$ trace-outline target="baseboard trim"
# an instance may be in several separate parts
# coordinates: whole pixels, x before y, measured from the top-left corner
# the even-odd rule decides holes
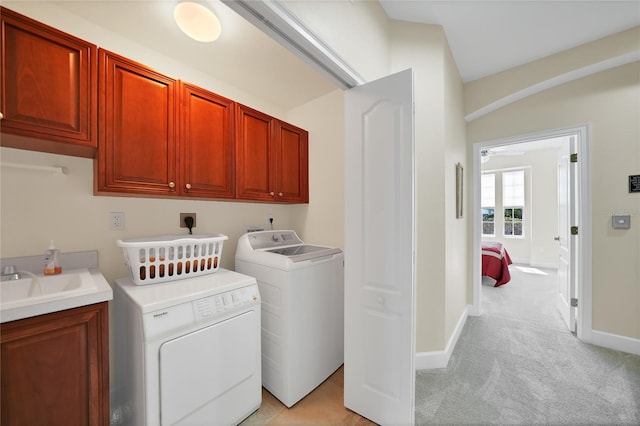
[[[591,337],[591,344],[637,355],[640,355],[640,339],[629,338],[629,337],[612,334],[600,331],[592,330]]]
[[[422,352],[416,354],[414,362],[416,370],[443,368],[447,366],[453,351],[468,317],[471,305],[467,305],[464,310],[450,338],[444,351]]]

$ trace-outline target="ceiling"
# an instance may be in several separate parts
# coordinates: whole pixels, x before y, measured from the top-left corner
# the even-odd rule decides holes
[[[398,20],[439,25],[443,27],[455,61],[464,83],[486,76],[640,25],[640,1],[490,1],[422,1],[382,0],[381,4],[390,18]]]
[[[271,39],[218,0],[210,0],[206,2],[219,16],[223,29],[220,39],[213,43],[197,43],[180,32],[172,18],[172,10],[176,0],[92,1],[53,1],[49,1],[82,19],[116,33],[135,43],[158,52],[227,84],[279,106],[286,110],[303,104],[336,89],[336,84]],[[443,26],[455,60],[465,82],[503,70],[640,24],[640,0],[636,1],[396,1],[382,0],[381,5],[392,19],[421,22]],[[3,1],[4,5],[11,8],[11,1]]]

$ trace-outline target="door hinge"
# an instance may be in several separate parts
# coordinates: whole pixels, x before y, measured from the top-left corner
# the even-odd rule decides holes
[[[576,153],[572,153],[570,156],[570,162],[573,163],[577,163],[578,161],[578,154]]]
[[[571,235],[578,235],[578,226],[572,226],[571,229]]]
[[[570,306],[573,307],[578,307],[578,299],[576,298],[571,298],[570,302]]]

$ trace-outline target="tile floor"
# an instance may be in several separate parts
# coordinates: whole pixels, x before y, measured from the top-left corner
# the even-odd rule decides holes
[[[376,424],[345,408],[343,404],[343,388],[344,384],[343,367],[340,367],[335,373],[308,395],[292,407],[288,408],[263,388],[262,393],[262,403],[260,408],[239,425],[243,426],[266,425],[338,425],[367,426]]]

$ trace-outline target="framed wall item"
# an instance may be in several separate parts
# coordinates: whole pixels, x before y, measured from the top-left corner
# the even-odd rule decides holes
[[[463,218],[463,168],[461,164],[457,162],[456,167],[456,218]]]

